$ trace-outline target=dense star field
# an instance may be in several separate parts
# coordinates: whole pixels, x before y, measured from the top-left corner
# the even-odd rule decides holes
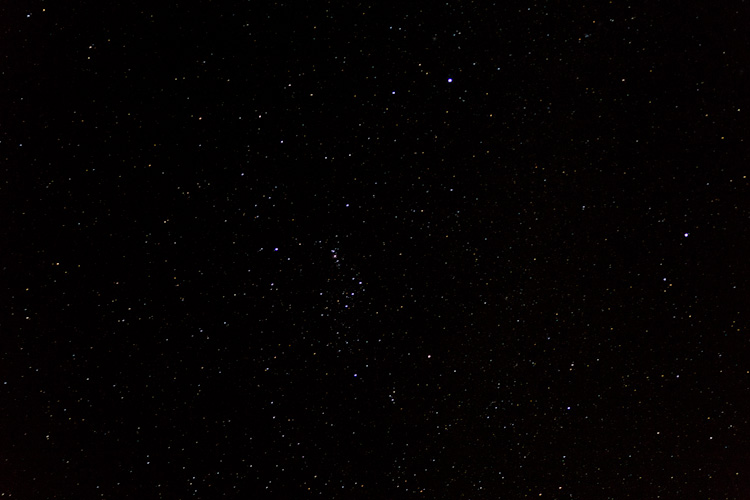
[[[0,6],[0,494],[20,499],[408,498],[750,499],[750,337],[750,191],[748,184],[750,113],[750,7],[744,1],[679,3],[611,1],[405,2],[57,2],[34,0]]]

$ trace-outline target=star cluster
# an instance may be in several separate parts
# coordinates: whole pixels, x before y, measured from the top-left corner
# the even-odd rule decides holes
[[[619,1],[577,7],[549,2],[402,4],[254,2],[51,4],[42,0],[5,7],[0,18],[3,59],[0,143],[3,235],[0,310],[0,494],[13,498],[625,498],[746,498],[750,492],[750,364],[747,319],[750,242],[748,191],[748,56],[743,4],[667,7]]]

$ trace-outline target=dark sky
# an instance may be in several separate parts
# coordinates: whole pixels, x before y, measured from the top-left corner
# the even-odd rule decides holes
[[[224,498],[398,498],[745,499],[750,497],[749,173],[750,6],[743,2],[551,2],[336,2],[332,1],[58,2],[33,0],[0,6],[0,494],[19,499]]]

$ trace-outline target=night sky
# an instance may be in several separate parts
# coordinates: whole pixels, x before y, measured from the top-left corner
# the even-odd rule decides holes
[[[434,2],[236,1],[168,2],[4,1],[0,12],[0,496],[23,499],[403,498],[750,499],[750,188],[747,177],[750,157],[750,5],[743,2],[663,2],[441,1]]]

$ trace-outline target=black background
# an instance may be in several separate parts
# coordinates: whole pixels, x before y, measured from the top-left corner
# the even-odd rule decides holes
[[[746,138],[750,126],[748,10],[744,2],[685,2],[673,7],[616,1],[586,5],[558,2],[347,3],[343,2],[8,2],[0,8],[0,259],[0,492],[15,498],[540,498],[747,498],[750,493],[750,366],[747,319],[750,242]]]

